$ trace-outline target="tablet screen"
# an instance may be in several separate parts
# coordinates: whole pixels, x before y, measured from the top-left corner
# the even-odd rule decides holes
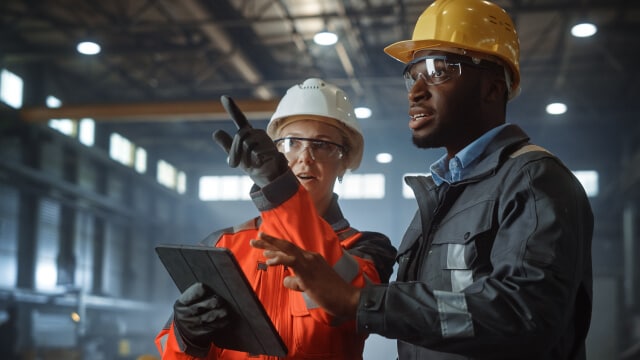
[[[260,354],[283,357],[287,355],[287,348],[274,326],[260,301],[255,294],[233,254],[230,250],[223,248],[187,245],[158,245],[155,251],[181,293],[195,282],[201,282],[213,289],[216,294],[224,299],[230,308],[232,318],[228,326],[216,336],[213,342],[217,347],[246,352],[250,354]]]

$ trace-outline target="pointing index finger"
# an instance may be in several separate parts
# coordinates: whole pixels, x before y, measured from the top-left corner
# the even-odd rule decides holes
[[[229,113],[233,121],[239,130],[243,128],[251,128],[251,126],[246,118],[244,114],[231,98],[225,95],[222,95],[220,100],[227,113]]]

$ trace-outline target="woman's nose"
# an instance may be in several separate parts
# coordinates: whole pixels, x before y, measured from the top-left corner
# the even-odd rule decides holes
[[[305,146],[300,152],[298,156],[298,161],[308,162],[311,161],[315,161],[315,158],[312,151],[311,147],[307,146]]]

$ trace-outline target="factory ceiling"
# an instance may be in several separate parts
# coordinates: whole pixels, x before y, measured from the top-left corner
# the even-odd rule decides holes
[[[363,170],[376,171],[375,153],[386,150],[417,171],[426,167],[423,159],[416,159],[409,139],[406,92],[401,75],[403,65],[385,54],[382,49],[395,41],[409,39],[418,16],[431,1],[401,0],[113,0],[4,0],[0,6],[0,66],[21,75],[25,81],[25,104],[19,115],[23,122],[44,122],[50,118],[94,118],[99,129],[117,132],[188,173],[203,174],[224,166],[222,153],[211,140],[211,132],[219,128],[233,130],[218,101],[223,93],[237,100],[257,126],[264,127],[278,100],[290,86],[310,77],[320,77],[345,89],[356,106],[369,106],[374,114],[361,122],[367,142]],[[521,125],[537,142],[563,157],[572,168],[597,170],[618,175],[631,165],[640,141],[638,122],[640,69],[636,62],[640,57],[640,2],[628,0],[505,0],[496,2],[510,12],[521,38],[522,93],[509,104],[509,121]],[[590,38],[575,38],[569,33],[572,26],[585,20],[596,25],[599,31]],[[76,44],[84,39],[100,42],[102,52],[94,57],[76,53]],[[340,39],[334,46],[315,45],[313,35],[320,30],[334,31]],[[566,114],[554,116],[545,113],[545,106],[552,101],[562,101],[569,107]],[[44,99],[52,94],[64,103],[59,109],[46,109]],[[610,187],[620,185],[616,179]]]

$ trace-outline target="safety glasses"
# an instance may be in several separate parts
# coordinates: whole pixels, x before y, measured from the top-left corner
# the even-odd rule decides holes
[[[464,56],[448,55],[432,55],[428,56],[422,57],[413,60],[407,64],[403,72],[406,87],[409,92],[421,77],[427,85],[437,85],[445,82],[451,79],[459,77],[462,73],[462,68],[461,64],[465,64],[476,67],[490,69],[495,67],[481,64],[481,60]]]
[[[343,157],[345,150],[345,146],[329,141],[309,138],[293,137],[287,137],[273,140],[280,152],[282,152],[289,161],[294,161],[300,156],[305,149],[308,149],[311,158],[315,161],[321,162],[340,159]]]

